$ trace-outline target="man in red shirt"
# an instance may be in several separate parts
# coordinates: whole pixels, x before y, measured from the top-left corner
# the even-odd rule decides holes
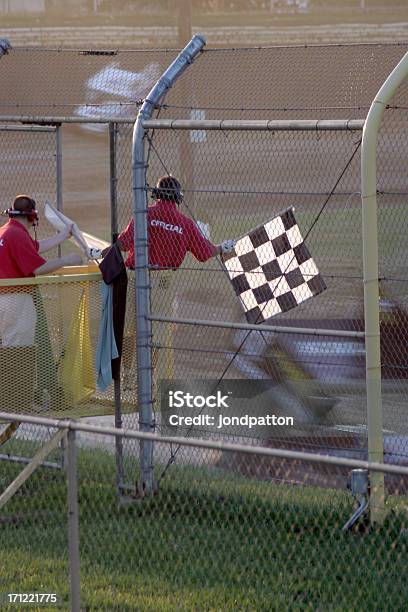
[[[159,179],[152,193],[156,201],[148,210],[148,236],[149,264],[160,269],[178,269],[189,251],[199,262],[204,262],[220,253],[231,251],[236,243],[232,240],[227,240],[216,246],[206,239],[198,226],[193,220],[179,211],[178,206],[183,202],[183,195],[179,181],[171,176],[164,176]],[[132,220],[118,238],[118,243],[121,250],[128,252],[126,267],[134,270],[135,264],[134,241],[134,221]]]
[[[20,195],[15,198],[11,209],[7,211],[10,220],[0,228],[0,279],[27,278],[51,273],[65,265],[78,265],[83,262],[79,255],[69,255],[48,260],[44,259],[40,254],[57,246],[70,237],[72,229],[69,227],[50,238],[37,241],[32,238],[29,233],[30,226],[35,226],[38,220],[38,214],[35,201],[27,195]],[[0,338],[2,346],[28,346],[34,344],[36,317],[36,311],[29,286],[11,286],[9,287],[0,287]]]
[[[168,270],[178,270],[189,251],[199,262],[204,262],[220,253],[231,251],[235,245],[235,240],[227,240],[218,245],[212,244],[205,236],[197,224],[190,218],[180,212],[179,207],[183,200],[180,182],[174,177],[168,175],[160,178],[151,193],[156,202],[148,208],[148,240],[149,262],[151,269],[166,271],[158,274],[152,280],[152,304],[159,300],[161,312],[168,315],[172,315],[173,301],[171,293],[171,282]],[[129,252],[125,263],[127,268],[134,269],[135,265],[134,238],[134,222],[132,219],[127,227],[118,237],[118,245],[121,250]],[[134,334],[126,334],[124,340],[123,362],[125,373],[125,389],[131,377],[131,371],[133,358]],[[162,339],[164,345],[171,343],[168,337]],[[132,312],[134,302],[133,299],[129,305]],[[172,334],[171,327],[164,333]],[[155,370],[161,370],[158,363]],[[157,378],[162,377],[158,373]]]

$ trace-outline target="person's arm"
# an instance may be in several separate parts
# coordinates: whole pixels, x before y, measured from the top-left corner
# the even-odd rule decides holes
[[[189,237],[188,250],[199,262],[204,262],[213,257],[217,255],[217,246],[215,245],[205,237],[197,225],[193,221],[189,222]]]
[[[37,268],[33,272],[35,276],[50,274],[55,271],[64,266],[73,266],[82,264],[82,259],[79,255],[75,254],[71,254],[65,256],[49,260]]]
[[[212,244],[209,240],[206,239],[200,229],[192,222],[190,229],[189,251],[191,252],[198,261],[203,262],[222,253],[231,252],[235,245],[235,240],[224,240],[221,244],[217,245]]]
[[[45,252],[51,249],[56,247],[66,240],[66,239],[70,238],[72,234],[73,224],[71,225],[67,226],[62,230],[53,236],[45,239],[40,240],[38,243],[39,249],[38,247],[38,252],[41,253]]]

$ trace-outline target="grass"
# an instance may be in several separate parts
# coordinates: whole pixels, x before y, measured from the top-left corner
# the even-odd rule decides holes
[[[113,458],[100,451],[79,451],[79,487],[81,554],[81,599],[85,610],[284,610],[288,609],[349,610],[402,609],[408,597],[408,589],[403,570],[408,560],[406,500],[397,497],[389,500],[390,514],[384,527],[370,533],[342,534],[341,527],[352,513],[352,498],[345,492],[298,487],[250,480],[236,474],[213,469],[173,466],[162,483],[158,495],[149,500],[118,508],[115,497]],[[0,518],[1,551],[0,560],[0,592],[54,592],[58,594],[61,608],[68,609],[66,499],[66,489],[63,474],[40,471],[34,475],[2,511]],[[3,463],[0,480],[2,489],[19,468]]]

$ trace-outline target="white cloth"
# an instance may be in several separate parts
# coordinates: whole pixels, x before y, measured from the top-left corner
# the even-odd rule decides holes
[[[199,220],[198,219],[196,223],[202,234],[207,240],[210,240],[210,228],[209,224],[207,224]]]
[[[72,235],[70,239],[80,248],[88,259],[100,258],[101,254],[100,252],[95,254],[95,251],[101,251],[111,245],[109,243],[85,232],[80,231],[76,223],[56,209],[48,202],[46,202],[44,210],[46,219],[56,230],[61,231],[67,226],[72,226]]]
[[[31,346],[35,343],[36,311],[32,296],[25,293],[5,293],[0,295],[0,338],[2,346]]]

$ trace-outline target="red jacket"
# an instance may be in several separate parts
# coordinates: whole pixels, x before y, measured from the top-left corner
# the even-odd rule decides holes
[[[27,229],[15,219],[10,219],[7,223],[0,228],[0,278],[4,279],[9,278],[22,278],[34,276],[34,271],[47,261],[38,254],[39,243],[32,239]]]
[[[215,246],[204,237],[194,221],[179,211],[175,202],[160,200],[148,209],[148,235],[149,265],[161,268],[168,268],[175,269],[179,268],[183,261],[187,252],[191,252],[197,260],[203,262],[215,255]],[[132,220],[124,231],[118,237],[124,250],[129,252],[126,262],[127,267],[133,269],[135,265],[134,240],[134,221]]]

